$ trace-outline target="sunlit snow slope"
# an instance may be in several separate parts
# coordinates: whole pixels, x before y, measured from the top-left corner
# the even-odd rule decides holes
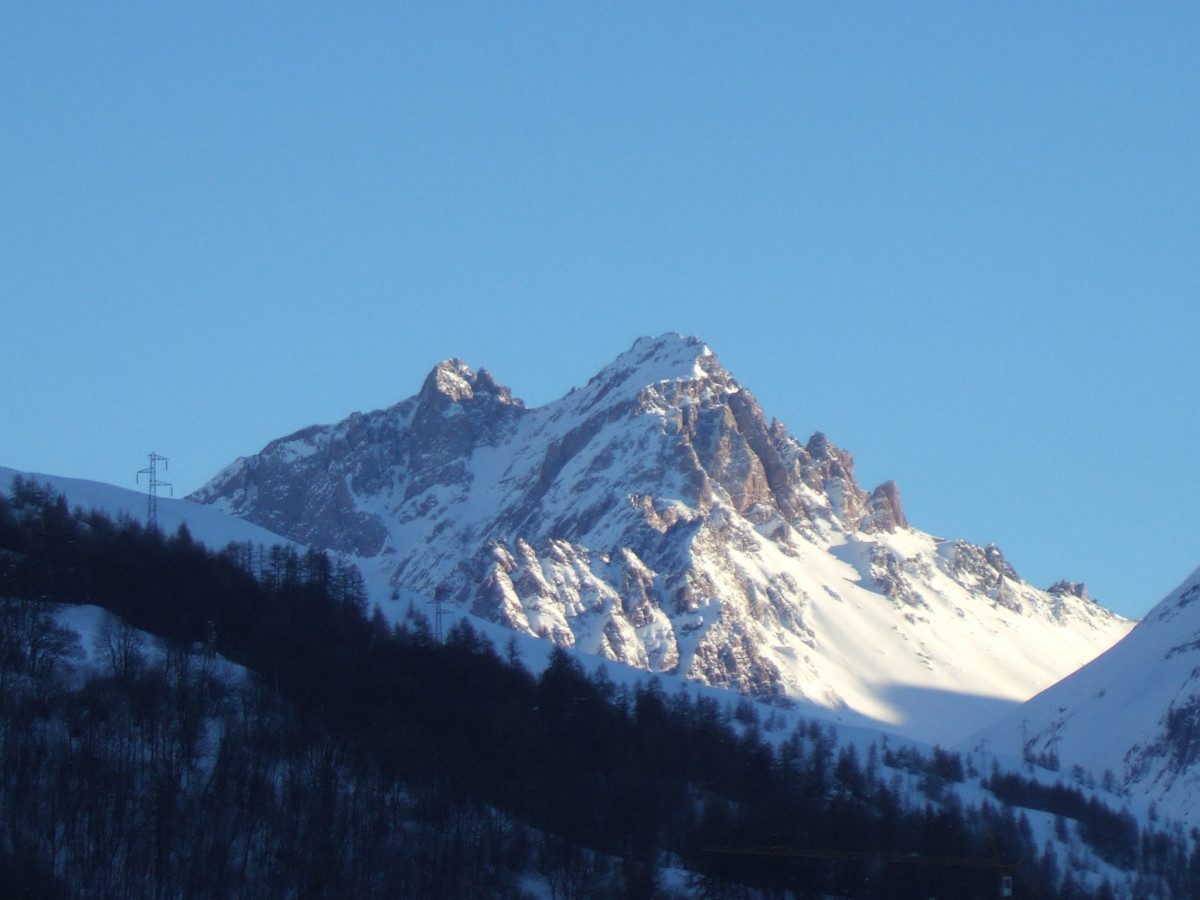
[[[437,365],[418,394],[392,407],[297,432],[231,464],[193,497],[298,541],[353,555],[400,590],[435,593],[492,621],[600,656],[767,698],[805,698],[834,710],[849,708],[922,740],[948,742],[967,735],[1089,660],[1125,634],[1132,624],[1092,603],[1079,586],[1063,584],[1046,593],[1022,582],[997,549],[941,540],[908,527],[894,483],[866,492],[855,482],[851,457],[818,433],[803,445],[763,414],[757,402],[695,337],[643,338],[583,387],[544,407],[528,409],[489,374],[454,360]]]

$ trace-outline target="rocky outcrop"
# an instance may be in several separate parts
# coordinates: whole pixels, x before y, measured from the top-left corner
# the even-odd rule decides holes
[[[1085,601],[1091,601],[1085,583],[1078,583],[1065,580],[1061,580],[1047,588],[1047,593],[1056,597],[1073,597]]]
[[[860,523],[860,527],[864,532],[893,531],[900,528],[909,528],[908,523],[903,511],[896,482],[889,480],[876,488],[867,500],[866,512]]]
[[[979,547],[963,541],[944,542],[938,557],[944,570],[962,585],[1010,609],[1021,611],[1020,603],[1015,588],[1023,582],[995,544]]]

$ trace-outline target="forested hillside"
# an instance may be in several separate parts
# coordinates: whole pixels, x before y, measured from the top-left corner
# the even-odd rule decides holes
[[[955,789],[970,768],[955,754],[839,744],[832,729],[812,722],[769,742],[754,707],[667,694],[651,679],[630,690],[585,670],[562,649],[538,677],[523,667],[514,644],[502,654],[468,627],[456,626],[440,643],[419,614],[396,626],[368,611],[359,573],[322,553],[235,545],[214,553],[181,532],[169,537],[136,522],[68,508],[64,499],[29,481],[16,481],[0,510],[0,897],[518,897],[537,890],[556,898],[694,896],[992,897],[1005,873],[1015,877],[1019,896],[1062,898],[1105,895],[1106,886],[1086,890],[1051,847],[1039,847],[1017,803],[1054,812],[1103,860],[1145,887],[1140,896],[1200,896],[1200,857],[1189,857],[1185,837],[1140,830],[1136,821],[1073,794],[1043,793],[1010,777],[990,779],[991,795],[968,804]],[[62,604],[95,604],[109,611],[85,665],[78,639],[55,618]]]

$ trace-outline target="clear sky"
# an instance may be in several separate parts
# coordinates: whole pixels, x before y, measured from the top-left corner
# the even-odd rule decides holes
[[[939,535],[999,544],[1021,575],[1044,587],[1060,578],[1088,581],[1092,596],[1123,613],[1139,616],[1200,563],[1200,478],[1200,7],[1189,3],[566,3],[6,3],[0,6],[0,465],[131,485],[151,449],[168,456],[177,495],[199,487],[226,463],[300,427],[391,404],[416,392],[433,364],[454,355],[491,372],[533,406],[584,382],[641,335],[673,331],[701,336],[743,384],[802,441],[817,429],[854,454],[864,486],[895,478],[912,524]]]

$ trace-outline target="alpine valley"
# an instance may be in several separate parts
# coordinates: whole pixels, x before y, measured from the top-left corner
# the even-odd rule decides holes
[[[326,549],[356,561],[369,582],[384,585],[382,605],[432,598],[526,635],[656,673],[669,673],[785,705],[796,704],[849,724],[869,725],[930,743],[958,742],[1096,657],[1127,634],[1134,624],[1093,603],[1081,584],[1061,582],[1043,591],[1022,580],[997,548],[935,537],[908,525],[894,482],[866,491],[855,480],[852,456],[818,432],[803,444],[772,419],[697,338],[670,335],[641,339],[583,386],[540,408],[528,408],[488,372],[452,359],[435,366],[418,393],[392,407],[301,430],[229,465],[191,498],[308,546]]]

